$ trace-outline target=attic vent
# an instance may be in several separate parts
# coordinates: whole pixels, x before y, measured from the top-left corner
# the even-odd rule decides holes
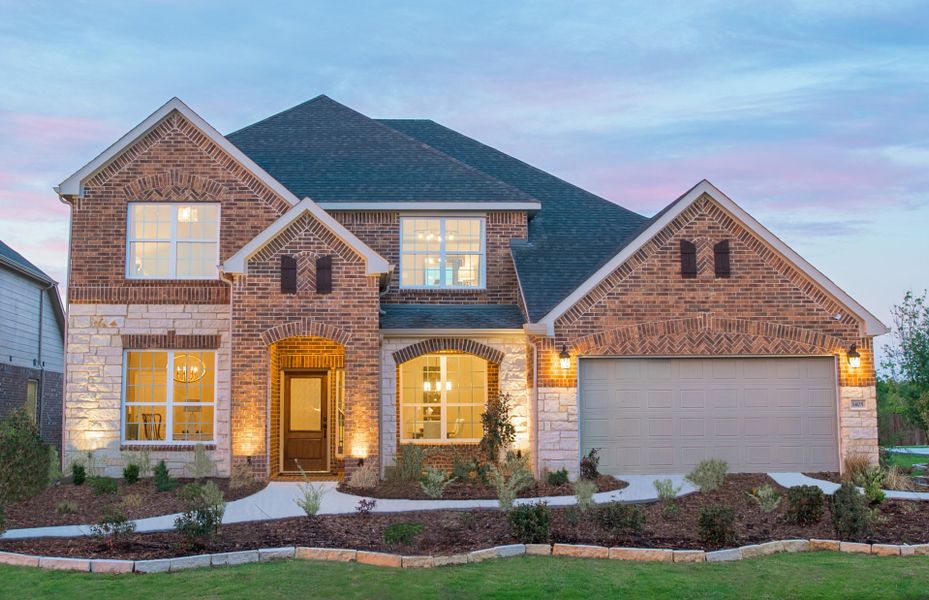
[[[697,278],[697,262],[696,247],[693,242],[685,240],[680,240],[681,277],[686,278]]]
[[[282,255],[281,257],[280,269],[281,293],[288,294],[293,294],[297,293],[297,262],[294,256]]]
[[[332,292],[332,256],[322,256],[317,259],[316,264],[316,290],[318,294],[328,294]]]
[[[715,272],[716,278],[729,278],[731,273],[730,270],[730,259],[729,240],[723,240],[714,245]]]

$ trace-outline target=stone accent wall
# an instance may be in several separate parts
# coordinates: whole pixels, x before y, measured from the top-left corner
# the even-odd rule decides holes
[[[538,389],[537,415],[538,425],[537,439],[539,468],[554,471],[565,468],[573,479],[579,473],[579,434],[577,404],[577,387],[547,387]]]
[[[876,388],[872,386],[840,386],[839,391],[839,420],[841,453],[843,457],[854,454],[863,454],[869,456],[873,463],[877,465],[879,458],[877,412]]]
[[[108,476],[120,476],[124,462],[121,451],[129,452],[134,447],[121,448],[121,411],[124,349],[122,342],[124,336],[167,336],[170,330],[181,336],[219,336],[215,396],[215,437],[210,453],[222,477],[230,473],[230,366],[231,362],[230,309],[228,305],[150,305],[140,304],[120,305],[72,304],[69,311],[66,346],[67,358],[64,410],[65,418],[64,465],[92,450]],[[152,451],[152,461],[164,459],[175,474],[183,474],[183,467],[193,459],[192,447],[188,446],[183,449],[164,447]]]
[[[501,394],[509,394],[512,402],[514,422],[517,431],[516,448],[526,451],[532,451],[534,439],[531,431],[532,415],[531,398],[526,378],[528,362],[526,341],[523,335],[468,337],[467,341],[485,346],[499,353],[501,357],[498,367],[498,389]],[[381,449],[385,465],[393,464],[399,438],[398,365],[394,357],[395,352],[400,356],[407,356],[402,351],[410,346],[424,342],[424,338],[384,337],[380,351],[381,362],[380,373]],[[446,468],[450,467],[454,446],[446,445],[440,450],[435,446],[438,458],[433,463]],[[460,454],[465,455],[473,453],[474,445],[465,445],[458,448]],[[432,347],[427,343],[422,348]]]
[[[63,383],[63,373],[8,364],[0,362],[0,419],[5,418],[15,410],[23,407],[26,399],[28,380],[38,380],[39,394],[37,401],[37,418],[39,431],[44,441],[60,450],[61,446]]]

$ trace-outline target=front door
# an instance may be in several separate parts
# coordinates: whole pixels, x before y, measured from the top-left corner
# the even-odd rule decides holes
[[[322,373],[291,373],[284,376],[283,413],[283,471],[297,471],[297,465],[305,471],[328,471],[327,402],[327,375]]]

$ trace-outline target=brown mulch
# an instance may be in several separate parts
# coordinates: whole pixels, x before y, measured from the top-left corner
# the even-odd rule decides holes
[[[393,499],[429,499],[418,482],[387,481],[383,480],[376,487],[365,489],[352,487],[345,482],[339,483],[338,490],[344,493],[372,498]],[[493,486],[479,483],[465,483],[454,481],[446,486],[442,499],[447,500],[482,499],[497,499],[497,493]],[[547,481],[538,481],[518,494],[519,498],[529,498],[551,496],[574,496],[574,485],[570,483],[557,486],[550,485]],[[627,487],[629,483],[601,473],[595,481],[598,492],[613,491]]]
[[[442,555],[468,551],[515,542],[505,515],[498,510],[448,511],[326,516],[224,525],[217,540],[203,547],[191,549],[175,532],[134,534],[124,543],[110,547],[103,541],[91,538],[39,538],[20,540],[0,540],[0,549],[43,555],[142,559],[159,558],[206,552],[220,552],[293,545],[317,547],[350,548],[416,554]],[[765,475],[730,475],[722,488],[710,493],[697,493],[678,499],[676,513],[666,516],[658,503],[641,505],[646,524],[640,533],[611,536],[597,525],[592,512],[581,513],[575,508],[552,508],[551,542],[640,547],[717,549],[700,541],[697,521],[704,506],[723,504],[732,507],[736,513],[740,544],[797,538],[835,538],[828,503],[822,520],[814,526],[802,527],[785,523],[786,500],[774,513],[764,514],[746,492],[765,482],[785,492]],[[870,538],[855,541],[916,544],[929,542],[929,510],[919,502],[890,500],[880,505],[880,517]],[[390,523],[417,522],[424,524],[424,532],[409,546],[391,546],[383,542],[384,530]]]
[[[98,522],[105,511],[118,506],[128,519],[137,519],[174,513],[185,510],[186,505],[178,496],[178,491],[193,479],[179,479],[179,486],[173,491],[161,492],[156,489],[152,478],[147,478],[130,485],[118,479],[118,493],[97,495],[88,482],[78,487],[67,481],[61,481],[51,486],[32,499],[6,505],[6,525],[7,529],[62,525],[88,524]],[[229,488],[229,478],[210,478],[202,481],[213,481],[224,493],[226,499],[230,501],[250,495],[265,487],[265,482],[233,490]],[[75,512],[62,514],[58,508],[65,502],[73,503],[76,508]],[[128,496],[136,496],[128,501],[123,500]]]

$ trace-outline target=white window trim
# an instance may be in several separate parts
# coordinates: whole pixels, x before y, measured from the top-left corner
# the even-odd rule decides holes
[[[221,203],[205,202],[151,202],[140,201],[136,202],[129,202],[127,206],[127,223],[125,253],[126,271],[126,278],[133,280],[218,280],[220,267],[221,207]],[[199,239],[183,240],[184,243],[215,243],[216,247],[215,265],[216,269],[215,276],[177,276],[176,250],[179,241],[177,237],[177,206],[216,206],[217,223],[217,234],[215,240]],[[134,224],[133,213],[133,206],[173,206],[171,226],[171,240],[138,240],[133,237]],[[133,242],[169,243],[170,250],[169,259],[169,274],[165,277],[150,277],[134,274],[131,256],[131,246]]]
[[[447,290],[482,291],[487,289],[486,266],[486,216],[440,215],[420,215],[416,216],[401,216],[400,221],[399,243],[400,249],[400,265],[399,288],[406,290]],[[406,220],[440,220],[440,235],[442,239],[441,246],[439,251],[440,261],[439,267],[443,283],[438,286],[413,286],[403,285],[403,273],[406,268],[403,237],[403,225]],[[479,286],[461,286],[447,285],[445,281],[446,273],[445,264],[446,252],[445,248],[446,240],[445,229],[447,220],[476,220],[480,222],[480,247],[479,251],[480,261]],[[409,255],[424,254],[421,251]],[[456,254],[475,254],[473,253],[452,253]]]
[[[444,385],[440,386],[440,438],[434,439],[410,438],[406,436],[403,414],[404,408],[411,408],[436,406],[420,402],[404,403],[403,398],[404,389],[403,382],[403,369],[401,363],[399,371],[399,403],[400,443],[419,445],[438,445],[473,444],[479,443],[482,438],[448,438],[447,424],[447,410],[449,406],[457,407],[468,406],[481,406],[486,409],[489,394],[487,388],[488,382],[485,378],[485,400],[484,404],[472,403],[447,403],[447,392]],[[441,354],[434,355],[428,354],[422,356],[435,356],[440,358],[440,374],[447,374],[447,359],[449,355]],[[445,381],[444,376],[440,375],[441,381]],[[489,363],[485,360],[485,366]]]
[[[123,350],[123,359],[121,395],[120,444],[124,446],[172,446],[211,445],[216,443],[216,422],[218,401],[216,380],[218,356],[217,350],[213,349],[170,350],[164,349],[130,349]],[[190,402],[178,403],[183,406],[213,406],[213,435],[211,440],[173,440],[173,409],[175,405],[173,399],[173,375],[174,357],[177,352],[185,353],[198,352],[212,352],[214,356],[213,365],[214,372],[213,402]],[[168,354],[166,366],[166,400],[164,404],[166,408],[166,416],[165,425],[166,439],[159,441],[130,440],[126,439],[126,414],[128,405],[139,406],[157,406],[161,403],[143,402],[126,403],[127,386],[128,356],[129,352],[164,352]]]

